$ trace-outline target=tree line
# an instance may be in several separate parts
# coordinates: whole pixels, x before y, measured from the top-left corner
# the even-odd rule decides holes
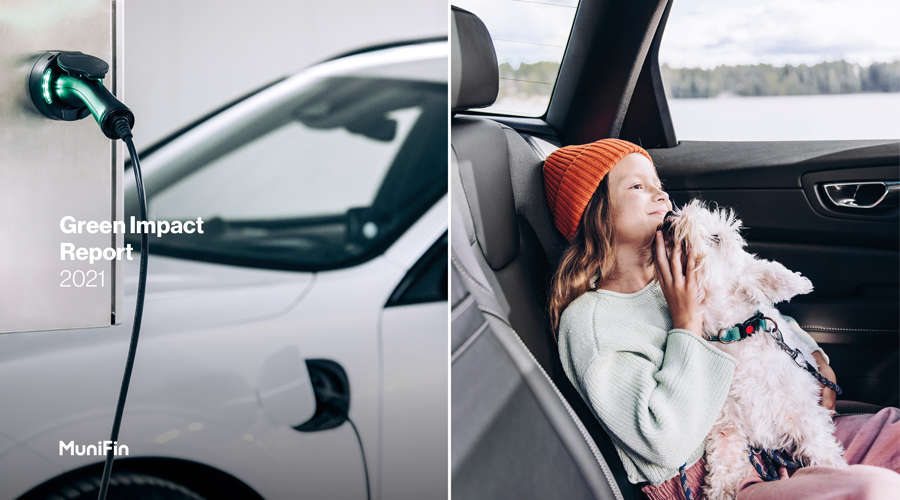
[[[662,67],[663,78],[672,98],[701,98],[725,95],[752,96],[812,95],[821,94],[841,94],[865,92],[900,92],[900,61],[888,63],[874,63],[867,67],[841,60],[832,62],[825,62],[809,66],[804,64],[779,66],[767,64],[728,66],[719,66],[713,69]]]
[[[724,95],[755,96],[836,94],[867,92],[900,92],[900,61],[885,63],[875,63],[865,66],[841,60],[810,65],[805,64],[777,66],[766,64],[730,66],[719,66],[713,69],[691,68],[672,68],[664,64],[662,68],[663,78],[670,96],[674,98],[704,98]],[[508,63],[500,64],[501,93],[524,96],[549,94],[556,79],[560,64],[545,61],[531,64],[523,63],[515,69]]]
[[[509,63],[505,62],[499,65],[500,93],[498,100],[507,95],[523,97],[538,96],[549,96],[555,83],[559,68],[559,62],[542,61],[533,64],[521,63],[516,70]]]

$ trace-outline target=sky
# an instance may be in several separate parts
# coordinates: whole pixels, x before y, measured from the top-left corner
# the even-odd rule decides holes
[[[724,64],[729,65],[766,63],[776,65],[824,62],[842,59],[866,66],[872,62],[900,61],[900,0],[674,0],[660,51],[660,61],[674,67],[697,67],[710,68]],[[451,0],[452,4],[473,12],[483,20],[494,38],[499,60],[514,64],[561,59],[575,12],[576,0]]]
[[[900,60],[900,0],[675,0],[670,15],[660,50],[660,61],[672,67],[697,67],[710,68],[720,65],[768,63],[779,66],[786,64],[812,64],[843,59],[866,66],[872,63]]]
[[[559,62],[563,55],[579,0],[451,0],[451,4],[472,12],[484,22],[490,33],[493,40],[499,63],[508,62],[517,68],[521,62],[532,63],[542,61]]]

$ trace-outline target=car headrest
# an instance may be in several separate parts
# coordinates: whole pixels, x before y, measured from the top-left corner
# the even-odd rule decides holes
[[[455,111],[464,109],[486,107],[494,104],[499,90],[499,76],[497,59],[491,37],[484,23],[476,15],[452,5],[451,28],[451,109]]]

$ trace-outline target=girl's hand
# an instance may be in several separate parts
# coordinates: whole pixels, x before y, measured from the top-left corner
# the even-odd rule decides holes
[[[811,354],[818,365],[818,369],[821,375],[836,384],[837,382],[835,374],[833,370],[825,361],[821,354],[817,350]],[[836,393],[831,389],[819,383],[821,390],[821,398],[820,405],[831,411],[835,411],[836,397]]]
[[[654,246],[656,272],[673,321],[673,327],[690,331],[700,336],[702,332],[702,318],[697,300],[698,294],[698,287],[695,274],[696,260],[693,250],[689,248],[685,265],[682,261],[682,254],[681,245],[676,245],[671,250],[671,254],[667,256],[666,247],[666,242],[661,231],[657,231]]]

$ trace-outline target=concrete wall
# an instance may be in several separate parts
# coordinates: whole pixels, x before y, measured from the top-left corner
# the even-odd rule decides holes
[[[226,102],[276,78],[296,71],[328,57],[363,46],[406,39],[448,35],[448,6],[447,0],[360,0],[328,2],[304,0],[120,0],[125,6],[125,101],[136,114],[135,143],[141,149]]]

